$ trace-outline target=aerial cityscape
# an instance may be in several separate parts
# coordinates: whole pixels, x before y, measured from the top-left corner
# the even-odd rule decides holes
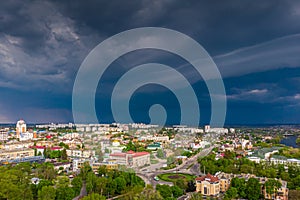
[[[268,1],[264,0],[245,1],[153,0],[117,0],[113,1],[97,0],[82,1],[78,0],[8,0],[0,3],[0,188],[0,200],[227,200],[300,200],[300,18],[300,2],[291,0]]]

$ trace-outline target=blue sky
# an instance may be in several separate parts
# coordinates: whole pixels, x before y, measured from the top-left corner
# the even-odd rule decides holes
[[[85,1],[50,1],[8,0],[0,4],[0,123],[13,122],[20,118],[32,123],[53,122],[72,122],[72,90],[76,74],[83,60],[94,47],[110,36],[129,29],[141,27],[163,27],[179,31],[189,36],[201,44],[213,58],[223,78],[227,96],[227,109],[226,124],[300,123],[300,2],[291,0],[273,1],[240,1],[236,0],[222,1],[171,1],[167,0],[151,1],[101,1],[95,0]],[[129,53],[116,60],[99,83],[101,87],[96,96],[96,107],[100,122],[113,122],[110,106],[110,94],[117,79],[124,70],[138,64],[156,61],[174,67],[184,65],[184,61],[170,53],[152,50],[146,50]],[[167,123],[177,125],[180,114],[179,104],[173,93],[161,86],[153,84],[139,88],[131,98],[130,108],[133,119],[139,122],[149,122],[148,110],[151,105],[159,103],[165,106],[167,111]],[[189,76],[191,83],[197,93],[201,114],[201,124],[208,123],[210,118],[210,98],[205,83],[199,79],[191,80],[194,76]],[[182,69],[182,74],[189,74],[190,67]]]

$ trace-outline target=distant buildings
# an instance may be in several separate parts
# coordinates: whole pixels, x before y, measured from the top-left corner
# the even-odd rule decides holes
[[[74,128],[75,126],[76,125],[72,123],[64,124],[59,124],[52,123],[48,124],[44,124],[36,125],[36,128],[47,129],[52,130],[50,129],[65,128]]]
[[[224,128],[211,128],[210,125],[206,125],[204,128],[204,132],[207,133],[216,133],[221,134],[228,133],[228,129]]]
[[[141,141],[147,141],[162,142],[169,142],[169,136],[158,136],[152,135],[148,135],[146,136],[142,136],[138,139]]]
[[[182,132],[188,132],[192,134],[199,133],[203,133],[203,129],[197,128],[188,127],[184,125],[174,125],[173,127],[175,131]]]
[[[270,148],[264,148],[254,151],[248,158],[248,159],[257,163],[265,162],[269,162],[273,164],[276,164],[292,165],[300,166],[300,160],[298,159],[290,159],[283,156],[276,155],[279,151],[280,147],[272,147]]]

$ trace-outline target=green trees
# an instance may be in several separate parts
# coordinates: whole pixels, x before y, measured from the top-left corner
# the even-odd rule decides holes
[[[125,149],[124,150],[124,151],[128,151],[133,150],[131,151],[136,151],[136,148],[132,141],[128,141],[130,142],[127,144]]]
[[[83,200],[105,200],[106,198],[105,196],[101,196],[101,195],[96,193],[93,193],[89,194],[90,195],[84,197],[84,198],[81,199]]]
[[[60,158],[62,159],[60,160],[67,160],[67,156],[66,149],[63,149],[61,152]]]
[[[0,199],[16,199],[14,200],[21,199],[29,200],[33,199],[33,195],[31,191],[30,182],[29,172],[32,170],[28,169],[26,164],[21,164],[23,165],[18,165],[14,167],[0,167]]]
[[[167,185],[158,185],[160,184],[156,185],[156,189],[164,199],[169,198],[167,197],[172,197],[173,194],[172,193],[171,187]]]
[[[262,163],[257,163],[253,162],[246,158],[234,159],[227,159],[225,158],[217,160],[216,161],[214,153],[205,157],[197,159],[200,164],[201,171],[204,172],[204,167],[206,173],[214,174],[219,171],[227,173],[239,174],[243,173],[248,174],[254,174],[260,177],[275,178],[279,179],[280,178],[283,180],[288,181],[288,185],[289,189],[293,189],[300,188],[300,176],[298,180],[297,177],[300,173],[300,166],[290,165],[288,167],[288,171],[286,171],[284,165],[274,165],[268,162]]]
[[[76,196],[80,194],[80,191],[82,187],[82,179],[80,177],[76,177],[72,180],[71,184],[75,193]]]
[[[160,194],[163,198],[164,199],[168,199],[173,198],[177,199],[179,197],[183,195],[183,191],[180,187],[176,186],[161,185],[157,185],[156,188],[156,189]]]
[[[157,157],[161,159],[165,158],[164,157],[164,153],[162,149],[158,149],[157,152]]]
[[[192,193],[191,196],[190,200],[202,200],[203,198],[201,194],[199,193]]]
[[[271,195],[277,192],[280,187],[281,187],[281,183],[277,180],[273,179],[269,179],[265,182],[265,186],[266,192],[267,194]]]
[[[236,199],[234,198],[238,197],[238,189],[234,187],[230,187],[226,192],[225,194],[225,198],[223,199],[227,200]]]
[[[242,198],[246,198],[247,197],[246,190],[246,184],[245,179],[241,178],[238,178],[236,177],[232,179],[231,182],[231,187],[232,187],[236,188],[238,192],[238,196]]]
[[[136,197],[135,195],[134,200],[163,200],[163,198],[160,194],[160,192],[156,191],[151,185],[147,185],[145,189],[140,193],[136,194]]]
[[[116,170],[109,170],[104,166],[100,166],[98,170],[98,176],[95,175],[87,162],[82,169],[80,175],[79,175],[86,184],[86,188],[88,195],[93,193],[98,194],[101,196],[105,196],[110,197],[127,193],[131,192],[135,188],[140,187],[144,188],[144,181],[133,172],[120,171]],[[132,198],[135,194],[131,194]],[[79,190],[79,186],[78,189],[74,190],[77,191]],[[73,185],[73,182],[75,179],[72,182]],[[76,184],[79,185],[79,183]]]
[[[242,178],[238,178],[236,177],[231,180],[231,184],[230,188],[226,191],[225,198],[226,199],[234,199],[238,197],[241,198],[251,200],[258,200],[260,197],[260,192],[261,188],[260,184],[258,180],[254,178],[250,178],[247,182]]]
[[[38,191],[38,200],[55,200],[56,194],[56,193],[55,189],[51,186],[46,186],[42,187],[42,189]]]
[[[69,149],[69,145],[65,144],[64,142],[60,142],[59,145],[61,147],[66,148],[64,149]]]
[[[112,181],[116,182],[115,183],[116,187],[116,191],[123,191],[126,187],[126,179],[125,181],[124,177],[120,176],[122,177],[118,177]]]
[[[173,196],[173,197],[177,198],[183,195],[183,189],[182,189],[179,187],[175,185],[176,186],[172,186],[171,189]]]
[[[89,172],[92,172],[92,169],[88,162],[86,162],[83,164],[83,168],[82,166],[80,170],[80,175],[83,180],[86,180],[87,176]]]
[[[257,192],[261,190],[261,186],[258,180],[254,178],[250,178],[247,182],[246,192],[247,196],[248,199],[251,200],[258,200],[260,197],[260,192]]]
[[[70,182],[68,177],[64,176],[58,178],[56,186],[56,199],[59,200],[72,200],[75,196],[75,190],[74,192],[73,188],[69,187]]]
[[[54,168],[53,164],[49,163],[44,163],[42,164],[37,166],[35,170],[36,176],[38,176],[40,178],[47,180],[53,180],[56,176],[56,172]]]

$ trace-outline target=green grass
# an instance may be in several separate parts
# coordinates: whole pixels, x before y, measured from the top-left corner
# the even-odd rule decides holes
[[[164,173],[166,174],[162,174],[158,175],[159,179],[165,181],[170,182],[174,182],[179,179],[189,181],[193,180],[197,177],[196,176],[188,174],[180,173]]]

